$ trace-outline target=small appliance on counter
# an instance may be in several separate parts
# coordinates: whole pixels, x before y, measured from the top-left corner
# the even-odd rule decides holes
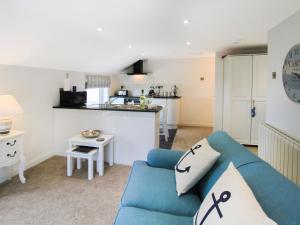
[[[176,97],[178,94],[178,88],[175,84],[171,89],[173,93],[173,97],[174,95]]]
[[[116,96],[123,96],[128,97],[128,94],[129,96],[128,90],[124,89],[124,86],[121,86],[121,90],[119,90],[116,92]]]
[[[148,96],[151,97],[152,97],[156,95],[155,91],[155,87],[154,86],[150,86],[150,91],[149,89]]]
[[[127,98],[128,94],[128,90],[120,90],[118,91],[117,92],[117,96],[126,96]]]
[[[86,104],[87,100],[87,93],[86,91],[80,92],[66,91],[60,90],[60,106],[72,107],[77,106],[83,106]]]

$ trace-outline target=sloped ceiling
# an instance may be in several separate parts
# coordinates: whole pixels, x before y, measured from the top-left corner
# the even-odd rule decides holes
[[[161,0],[0,0],[0,64],[7,64],[91,72],[111,72],[118,71],[138,59],[145,58],[171,58],[194,57],[213,54],[214,52],[237,46],[254,46],[266,44],[266,32],[299,10],[300,0]],[[191,22],[187,25],[182,24],[185,19]],[[97,31],[98,27],[104,28],[102,32]],[[186,44],[187,40],[191,43],[190,47]],[[232,43],[238,41],[237,45]],[[133,48],[128,48],[129,44]]]

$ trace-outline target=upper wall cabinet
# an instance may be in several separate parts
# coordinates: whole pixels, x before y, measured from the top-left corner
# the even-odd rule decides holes
[[[223,108],[223,129],[241,143],[255,145],[257,144],[258,128],[258,124],[265,122],[265,105],[266,95],[267,73],[267,55],[246,55],[244,56],[227,56],[224,60],[224,90],[223,97],[224,95]]]

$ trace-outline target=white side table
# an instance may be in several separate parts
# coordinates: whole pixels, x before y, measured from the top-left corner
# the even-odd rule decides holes
[[[91,150],[91,151],[87,153],[77,152],[73,150],[77,147],[70,149],[67,151],[67,176],[72,176],[73,166],[73,158],[77,158],[77,160],[86,159],[88,159],[88,179],[91,180],[93,179],[93,165],[94,157],[97,153],[98,152],[97,149]],[[77,164],[77,169],[80,169],[78,165],[80,164]]]
[[[78,135],[69,139],[69,149],[72,149],[77,146],[83,146],[94,147],[98,149],[98,153],[94,159],[97,160],[97,173],[98,171],[100,177],[104,175],[104,151],[106,146],[107,146],[109,166],[113,166],[114,160],[114,136],[112,135],[107,135],[103,134],[102,136],[101,134],[101,138],[104,138],[104,141],[97,141],[97,138],[85,138],[80,135]],[[77,169],[81,169],[81,158],[77,156]]]
[[[5,167],[9,167],[17,163],[19,163],[19,176],[20,182],[24,184],[26,180],[24,176],[25,158],[23,152],[23,136],[24,132],[15,130],[11,130],[9,134],[4,135],[0,135],[0,168]]]

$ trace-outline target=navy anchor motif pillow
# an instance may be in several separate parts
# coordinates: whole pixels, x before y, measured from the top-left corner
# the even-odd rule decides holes
[[[269,218],[266,215],[256,200],[252,192],[242,177],[232,163],[230,163],[229,167],[222,175],[206,196],[194,218],[194,225],[276,225],[276,223]]]
[[[209,170],[213,165],[220,155],[220,153],[214,150],[208,143],[207,139],[203,139],[195,145],[181,157],[175,167],[176,187],[177,192],[179,196],[185,193],[191,189]]]

